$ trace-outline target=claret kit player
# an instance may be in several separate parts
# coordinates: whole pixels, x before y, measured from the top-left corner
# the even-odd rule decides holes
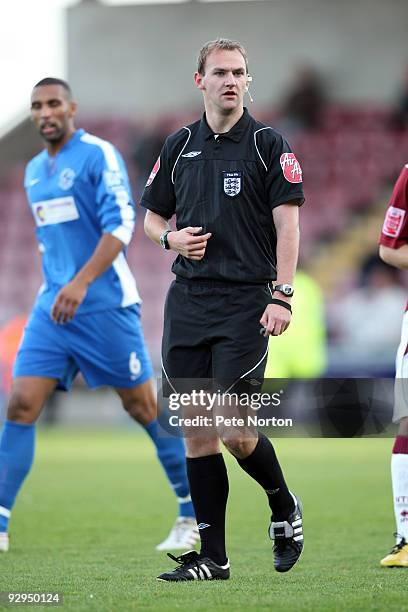
[[[0,443],[0,551],[7,551],[9,546],[8,523],[15,499],[31,467],[34,453],[35,423],[47,399],[55,388],[69,389],[79,369],[90,387],[105,385],[115,388],[126,411],[145,428],[156,447],[158,457],[179,501],[179,516],[169,536],[158,548],[189,549],[199,538],[189,491],[183,440],[158,436],[157,407],[152,381],[152,368],[144,343],[140,319],[140,299],[135,282],[125,259],[125,250],[132,236],[135,220],[135,212],[124,162],[116,149],[108,142],[74,127],[76,107],[69,85],[60,79],[46,78],[35,85],[31,98],[31,117],[45,144],[45,149],[28,163],[25,178],[25,187],[34,219],[43,264],[44,282],[31,313],[15,363],[13,387]]]
[[[273,129],[255,120],[242,105],[250,81],[246,52],[240,43],[220,38],[206,44],[200,51],[195,81],[204,98],[205,113],[202,119],[169,136],[148,180],[141,202],[148,210],[145,220],[145,232],[158,245],[178,253],[172,269],[176,277],[169,290],[165,309],[163,347],[163,372],[170,379],[195,379],[238,380],[251,373],[251,377],[262,378],[266,362],[268,335],[281,335],[290,324],[292,285],[298,254],[298,210],[303,201],[301,168],[287,142]],[[174,558],[180,565],[174,570],[161,574],[158,580],[171,581],[229,579],[230,572],[225,543],[225,514],[229,487],[226,469],[217,437],[186,439],[188,475],[201,538],[201,553],[193,551]],[[289,571],[298,559],[303,547],[302,513],[299,500],[289,491],[273,447],[268,438],[260,434],[257,439],[231,438],[222,440],[238,463],[265,491],[272,515],[269,531],[273,544],[275,569],[280,572]],[[173,232],[168,221],[175,214],[177,230]],[[275,280],[273,298],[269,285]],[[261,324],[266,334],[259,334]]]
[[[408,304],[407,309],[403,317],[401,339],[396,358],[396,371],[394,413],[393,419],[399,426],[392,453],[391,464],[391,471],[394,507],[396,523],[396,544],[388,555],[381,560],[381,565],[385,567],[408,567],[408,388],[407,384],[408,372]],[[395,185],[382,229],[380,240],[379,256],[387,263],[401,269],[408,269],[408,163],[403,169]]]

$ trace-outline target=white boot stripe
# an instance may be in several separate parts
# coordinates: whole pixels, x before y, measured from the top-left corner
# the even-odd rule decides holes
[[[212,579],[212,575],[210,570],[209,569],[206,564],[202,564],[201,567],[205,572],[207,576],[208,579]]]
[[[302,527],[297,527],[299,528],[294,529],[294,534],[297,534],[302,533]]]
[[[300,518],[296,520],[292,523],[293,528],[294,527],[298,527],[296,526],[302,525],[302,519]]]
[[[0,506],[0,515],[4,516],[6,518],[10,518],[11,512],[10,510],[4,507]]]
[[[187,570],[191,573],[194,578],[194,580],[198,580],[198,577],[196,571],[190,568]]]
[[[295,536],[293,539],[296,541],[300,541],[304,539],[303,536],[304,535],[297,535],[299,536]]]
[[[199,571],[199,576],[201,580],[205,580],[206,578],[202,569],[201,568],[200,566]]]

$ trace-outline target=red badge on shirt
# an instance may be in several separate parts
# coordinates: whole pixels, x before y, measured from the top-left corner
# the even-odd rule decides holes
[[[405,217],[406,211],[400,208],[390,206],[387,211],[385,219],[382,230],[382,233],[387,236],[394,238],[398,237]]]
[[[159,156],[150,174],[146,184],[146,187],[149,187],[152,183],[154,179],[160,168],[160,156]]]
[[[280,158],[280,162],[284,176],[287,181],[291,183],[298,183],[302,182],[302,172],[301,167],[294,153],[283,153]]]

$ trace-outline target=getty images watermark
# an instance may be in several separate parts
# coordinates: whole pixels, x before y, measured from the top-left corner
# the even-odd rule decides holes
[[[386,437],[395,437],[396,423],[405,412],[408,394],[408,379],[366,378],[276,379],[248,379],[236,381],[228,379],[173,379],[161,378],[158,382],[159,425],[161,436],[223,436],[227,433],[256,437],[258,430],[275,437],[321,438]]]
[[[218,427],[264,427],[287,428],[293,427],[293,418],[281,418],[274,416],[258,416],[257,411],[263,408],[278,408],[281,404],[281,395],[283,391],[272,393],[245,393],[213,392],[192,390],[188,393],[170,393],[168,406],[171,411],[182,411],[182,415],[173,413],[168,419],[170,426],[175,427],[203,428]],[[210,417],[209,412],[213,412]]]

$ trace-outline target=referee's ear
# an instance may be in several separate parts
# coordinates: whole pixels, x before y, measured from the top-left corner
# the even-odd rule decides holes
[[[200,74],[199,72],[195,72],[194,76],[194,80],[196,85],[198,89],[203,90],[205,89],[205,87],[202,81],[203,81],[203,79],[204,75]]]

